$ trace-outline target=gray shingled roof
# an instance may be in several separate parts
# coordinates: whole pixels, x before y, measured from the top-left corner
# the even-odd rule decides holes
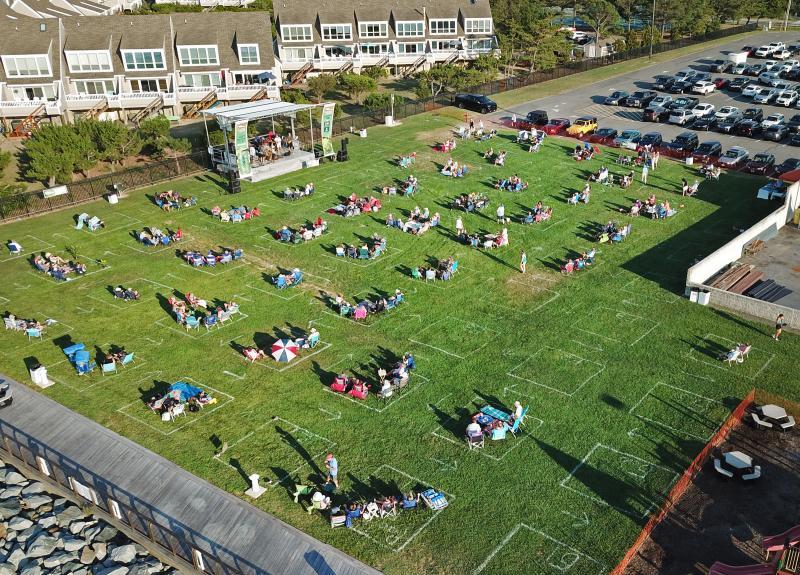
[[[44,54],[49,53],[53,55],[51,51],[51,43],[53,51],[58,51],[58,21],[50,19],[46,20],[19,19],[3,21],[0,31],[0,55]],[[54,70],[53,74],[57,76],[57,70]],[[40,28],[44,25],[44,31]]]

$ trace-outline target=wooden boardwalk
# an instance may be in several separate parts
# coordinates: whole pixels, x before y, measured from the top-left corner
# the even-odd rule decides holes
[[[95,489],[101,499],[112,498],[157,529],[149,528],[151,534],[160,527],[162,536],[150,537],[156,540],[165,539],[176,545],[164,531],[175,534],[182,555],[191,557],[191,548],[197,549],[208,559],[216,557],[232,568],[231,572],[264,575],[380,575],[377,571],[336,549],[323,543],[184,470],[172,462],[80,415],[26,386],[0,375],[13,386],[13,405],[0,409],[0,432],[15,444],[24,446],[32,455],[44,457],[56,469]],[[67,483],[66,478],[54,473],[60,483]],[[148,532],[140,525],[135,527],[140,531]]]

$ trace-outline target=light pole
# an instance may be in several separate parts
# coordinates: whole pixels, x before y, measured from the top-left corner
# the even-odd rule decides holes
[[[790,13],[791,6],[792,0],[788,0],[787,5],[787,7],[785,15],[784,27],[784,31],[788,31],[788,21]]]
[[[651,27],[650,41],[649,52],[649,59],[652,59],[655,28],[655,20],[656,4],[656,0],[653,0],[652,12]]]

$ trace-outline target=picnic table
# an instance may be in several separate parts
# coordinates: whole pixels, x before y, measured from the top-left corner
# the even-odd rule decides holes
[[[726,464],[737,470],[746,470],[752,468],[752,458],[746,454],[740,451],[734,451],[730,452],[724,453],[724,459]]]
[[[773,404],[769,404],[765,405],[761,408],[763,415],[771,419],[778,420],[787,418],[787,414],[784,408]]]
[[[480,412],[485,415],[490,417],[504,422],[508,422],[511,418],[511,415],[489,405],[486,405],[480,408]]]

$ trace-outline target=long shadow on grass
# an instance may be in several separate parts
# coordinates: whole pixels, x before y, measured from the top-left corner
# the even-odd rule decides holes
[[[284,442],[297,452],[301,457],[311,468],[321,481],[323,477],[322,471],[314,459],[297,439],[289,432],[284,429],[280,426],[276,426],[276,432],[280,435]]]

